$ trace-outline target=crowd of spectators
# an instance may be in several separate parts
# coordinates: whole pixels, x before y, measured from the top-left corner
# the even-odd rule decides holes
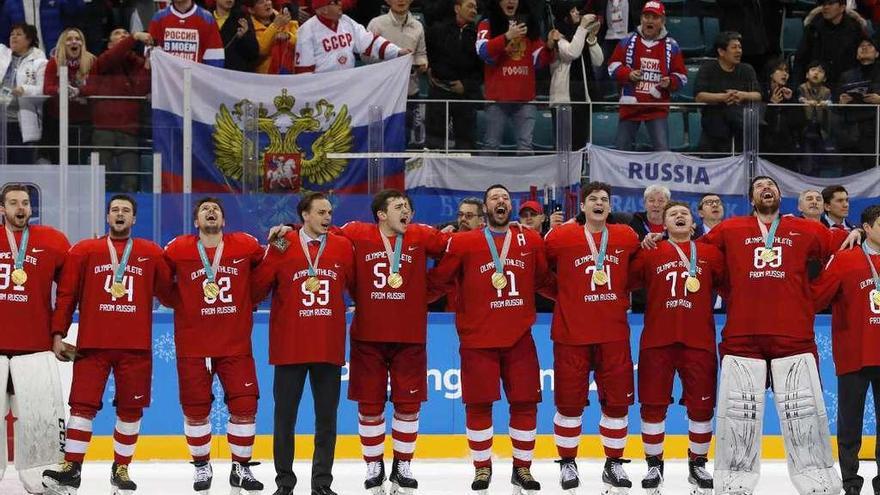
[[[591,139],[591,114],[583,102],[614,102],[617,117],[616,148],[669,150],[669,114],[676,111],[677,94],[688,87],[701,107],[684,109],[702,117],[688,124],[696,152],[727,153],[742,146],[745,108],[758,102],[762,153],[804,155],[769,159],[811,175],[838,175],[873,165],[876,146],[880,80],[873,26],[880,21],[880,3],[864,0],[818,0],[812,8],[804,2],[721,0],[709,4],[692,0],[667,5],[655,0],[197,0],[97,2],[62,0],[40,4],[38,12],[23,8],[21,0],[6,0],[0,8],[0,69],[10,145],[8,156],[9,162],[57,161],[59,68],[67,66],[71,162],[85,162],[93,149],[118,175],[108,187],[128,192],[139,188],[137,176],[141,152],[149,149],[147,100],[149,96],[150,51],[158,48],[179,56],[237,71],[271,74],[337,70],[407,54],[414,56],[407,113],[411,138],[409,145],[495,151],[506,146],[528,154],[534,149],[536,121],[543,105],[555,113],[560,105],[573,103],[571,144],[577,150]],[[680,45],[667,29],[671,16],[691,15],[697,7],[699,16],[718,19],[720,31],[711,49],[696,55]],[[800,45],[788,54],[781,49],[782,21],[799,15],[803,26]],[[181,42],[181,30],[197,31],[196,44]],[[450,100],[448,120],[444,109],[430,100]],[[650,142],[636,142],[643,123]],[[335,33],[348,33],[336,43],[330,41]],[[455,103],[486,99],[488,104]],[[821,154],[851,154],[845,159]],[[695,74],[685,67],[700,65]],[[776,104],[801,103],[801,107]]]

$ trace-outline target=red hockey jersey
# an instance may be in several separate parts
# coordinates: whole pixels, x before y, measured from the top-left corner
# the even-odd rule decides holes
[[[223,68],[225,56],[223,43],[217,26],[212,14],[195,3],[189,11],[181,13],[170,4],[154,15],[149,25],[148,30],[154,41],[156,47],[167,53],[185,59]]]

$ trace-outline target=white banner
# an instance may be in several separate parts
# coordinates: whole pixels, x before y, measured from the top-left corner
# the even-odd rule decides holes
[[[797,197],[803,191],[807,189],[820,189],[833,185],[842,185],[847,189],[849,197],[874,198],[880,198],[880,168],[873,168],[869,170],[848,176],[825,178],[806,176],[786,169],[765,160],[760,160],[756,170],[756,174],[769,176],[775,179],[783,196]]]
[[[698,193],[710,192],[723,195],[744,195],[748,184],[748,172],[745,159],[741,155],[721,158],[709,159],[696,158],[673,152],[624,152],[591,145],[588,150],[590,177],[591,181],[600,181],[618,187],[642,189],[654,184],[666,186],[672,191]]]
[[[528,192],[532,186],[545,186],[567,187],[579,183],[581,174],[581,154],[570,153],[568,163],[559,154],[522,157],[502,157],[480,156],[465,158],[429,158],[412,160],[407,164],[406,179],[406,189],[425,188],[445,191],[482,192],[491,184],[502,183],[512,192]]]

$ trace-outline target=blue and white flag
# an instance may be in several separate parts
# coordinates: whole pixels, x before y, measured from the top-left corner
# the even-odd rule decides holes
[[[189,68],[192,74],[193,168],[193,192],[235,192],[241,189],[245,141],[243,108],[248,101],[258,106],[259,158],[264,192],[297,192],[301,190],[332,190],[340,192],[366,192],[368,179],[366,159],[328,158],[331,153],[367,152],[371,106],[381,108],[384,125],[384,151],[402,151],[405,147],[405,116],[411,61],[410,56],[339,72],[292,75],[264,75],[220,69],[179,59],[156,50],[152,55],[152,105],[154,148],[163,154],[163,191],[182,192],[182,141],[184,69]],[[401,160],[385,160],[385,186],[403,187],[403,164]]]

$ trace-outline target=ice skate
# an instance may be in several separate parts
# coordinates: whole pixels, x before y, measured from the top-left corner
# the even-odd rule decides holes
[[[571,458],[565,458],[557,461],[554,461],[560,465],[560,485],[563,492],[570,495],[576,495],[576,490],[580,485],[578,469],[575,459]]]
[[[642,487],[648,495],[660,495],[663,481],[664,471],[664,465],[663,460],[656,456],[650,456],[646,458],[648,468],[648,472],[641,482]]]
[[[263,490],[264,486],[262,483],[255,479],[249,467],[259,464],[251,462],[239,462],[233,461],[229,481],[231,487],[230,494],[236,495],[242,492],[251,495],[257,495]]]
[[[43,485],[47,488],[46,493],[50,495],[75,495],[81,483],[81,463],[64,461],[60,465],[58,470],[45,470],[42,474],[42,479]]]
[[[392,470],[389,479],[391,484],[390,495],[414,495],[418,488],[418,481],[413,476],[411,469],[411,462],[402,460],[394,459],[392,466]]]
[[[373,495],[385,495],[384,482],[386,481],[386,477],[384,467],[384,462],[380,460],[381,461],[372,461],[367,463],[367,471],[366,478],[364,482],[364,487],[368,494]]]
[[[129,465],[113,463],[111,470],[111,495],[132,495],[137,490],[137,486],[131,479],[128,472]]]
[[[208,495],[211,487],[213,475],[212,468],[208,461],[198,461],[192,463],[195,468],[193,479],[193,490],[199,495]]]
[[[492,467],[481,467],[475,469],[475,475],[471,485],[471,488],[476,494],[483,495],[487,494],[492,476]]]
[[[541,484],[532,477],[529,467],[514,467],[512,472],[511,481],[513,488],[513,495],[530,495],[535,494],[541,490]]]
[[[604,484],[602,495],[623,495],[628,494],[632,484],[625,471],[622,464],[631,462],[629,460],[621,459],[607,458],[602,475],[602,480]]]
[[[688,482],[691,488],[690,495],[712,495],[714,485],[712,476],[705,468],[707,460],[706,457],[698,457],[688,462],[689,470]]]

